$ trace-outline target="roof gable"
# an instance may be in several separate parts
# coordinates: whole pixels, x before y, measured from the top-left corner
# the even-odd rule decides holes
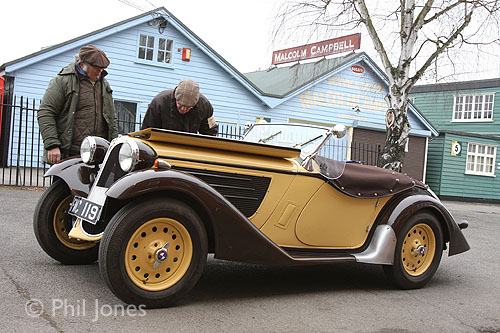
[[[69,50],[90,44],[94,41],[136,26],[148,21],[152,19],[152,15],[157,11],[155,10],[131,18],[103,28],[75,38],[67,41],[44,48],[41,50],[23,57],[6,63],[0,66],[0,70],[4,70],[7,72],[14,72],[20,69],[31,65],[35,63],[63,53]]]
[[[330,59],[323,59],[316,62],[302,63],[297,63],[291,66],[275,68],[264,71],[253,72],[245,74],[264,94],[268,99],[268,103],[273,108],[291,99],[308,90],[332,76],[345,70],[356,64],[363,63],[364,67],[369,67],[380,81],[388,87],[388,78],[365,52],[357,53],[353,52],[344,56]],[[415,106],[410,103],[408,110],[412,119],[419,122],[435,136],[439,135],[438,131],[418,110]]]
[[[411,89],[410,94],[422,93],[437,92],[451,91],[472,90],[481,89],[496,88],[500,88],[500,78],[494,78],[492,79],[478,80],[458,82],[453,82],[432,84],[420,85],[415,86]]]
[[[101,39],[126,30],[160,17],[167,19],[168,23],[190,41],[208,57],[217,64],[233,78],[265,105],[271,109],[295,97],[319,83],[325,80],[333,74],[338,73],[355,64],[362,62],[373,70],[377,77],[387,85],[388,81],[385,75],[365,52],[357,53],[351,53],[344,56],[330,59],[325,59],[312,63],[301,63],[286,67],[275,68],[265,71],[254,72],[244,75],[235,68],[180,21],[164,7],[156,9],[59,44],[57,44],[0,66],[0,71],[11,73],[44,60],[94,42]],[[434,134],[438,133],[415,108],[408,109]]]
[[[365,52],[357,53],[353,52],[345,56],[331,59],[323,59],[315,63],[299,63],[288,67],[271,70],[250,73],[246,74],[258,88],[262,91],[265,96],[269,97],[267,104],[272,108],[285,102],[325,80],[332,75],[340,72],[359,62],[363,62],[387,85],[388,81],[385,75]],[[284,88],[271,87],[271,82],[275,81],[273,72],[277,69],[280,70],[279,77],[281,82],[287,82]],[[305,75],[297,80],[297,74]]]
[[[180,21],[171,13],[163,7],[151,11],[131,18],[103,28],[98,30],[62,43],[57,44],[13,61],[4,64],[0,67],[0,71],[11,72],[11,73],[23,68],[73,49],[90,44],[95,41],[101,39],[160,17],[166,18],[169,24],[179,31],[182,35],[198,47],[204,53],[226,71],[230,76],[241,84],[265,104],[267,104],[263,97],[263,92],[214,50]]]

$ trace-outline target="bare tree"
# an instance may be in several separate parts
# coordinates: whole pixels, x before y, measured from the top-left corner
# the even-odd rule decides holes
[[[386,99],[388,106],[386,113],[387,139],[381,158],[380,165],[400,172],[403,165],[405,145],[411,128],[407,118],[408,96],[410,90],[429,69],[436,69],[432,65],[437,63],[438,57],[443,56],[453,59],[452,51],[465,49],[470,45],[475,45],[480,50],[481,46],[493,44],[499,46],[500,27],[499,20],[499,0],[402,0],[398,1],[332,0],[311,0],[307,1],[289,0],[283,2],[278,15],[279,20],[275,28],[275,36],[286,35],[291,31],[303,29],[310,38],[315,38],[333,30],[339,33],[365,28],[372,42],[389,82],[389,87]]]

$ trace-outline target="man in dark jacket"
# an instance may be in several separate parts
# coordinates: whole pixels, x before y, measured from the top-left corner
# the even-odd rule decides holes
[[[92,135],[99,136],[110,140],[116,137],[118,133],[116,116],[113,103],[111,87],[104,77],[108,73],[104,70],[109,64],[109,60],[103,51],[92,45],[88,45],[81,48],[74,61],[62,69],[55,78],[51,80],[40,105],[37,117],[44,145],[44,161],[53,164],[58,163],[63,158],[74,155],[79,155],[80,144],[86,136]]]
[[[153,98],[148,108],[142,124],[141,129],[153,127],[172,130],[210,135],[217,135],[218,131],[218,126],[213,115],[213,107],[207,98],[199,93],[199,84],[192,80],[187,79],[180,81],[177,87],[173,90],[166,90],[161,92]]]

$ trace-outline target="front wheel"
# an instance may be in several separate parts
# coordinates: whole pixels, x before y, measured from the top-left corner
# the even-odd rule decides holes
[[[187,205],[177,200],[161,198],[156,198],[147,201],[136,203],[131,203],[122,208],[111,220],[106,228],[100,245],[99,256],[99,264],[101,273],[108,286],[117,297],[129,304],[142,305],[151,308],[170,306],[192,289],[203,273],[208,251],[208,244],[206,232],[198,215]]]
[[[439,265],[442,256],[443,248],[443,235],[441,225],[434,215],[426,212],[422,212],[411,217],[399,231],[397,234],[397,240],[394,258],[394,264],[391,266],[383,266],[385,274],[391,280],[398,286],[403,289],[416,289],[422,287],[431,280]]]
[[[68,213],[69,207],[73,197],[67,185],[61,180],[57,178],[53,183],[42,195],[38,202],[34,212],[33,221],[34,231],[38,242],[44,251],[50,256],[56,260],[64,264],[89,264],[97,261],[98,247],[96,243],[74,239],[67,236],[72,225],[72,217]]]

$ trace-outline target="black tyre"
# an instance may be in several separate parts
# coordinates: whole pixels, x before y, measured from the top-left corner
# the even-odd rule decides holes
[[[126,303],[145,306],[149,308],[164,307],[172,305],[193,288],[203,273],[207,258],[208,244],[206,232],[198,215],[187,205],[177,200],[161,198],[156,198],[141,202],[131,203],[122,208],[111,220],[106,228],[100,245],[99,256],[99,267],[104,280],[115,295]]]
[[[399,287],[403,289],[414,289],[421,288],[431,280],[439,265],[442,256],[443,248],[443,235],[441,226],[436,217],[429,213],[423,212],[412,216],[400,230],[397,234],[397,240],[393,265],[383,266],[385,274],[391,280]]]
[[[73,197],[67,185],[61,180],[57,179],[43,194],[39,200],[35,209],[33,219],[34,232],[38,242],[44,251],[54,259],[64,264],[89,264],[97,261],[98,251],[98,247],[96,243],[69,238],[68,234],[70,230],[72,217],[68,214],[68,210]]]

